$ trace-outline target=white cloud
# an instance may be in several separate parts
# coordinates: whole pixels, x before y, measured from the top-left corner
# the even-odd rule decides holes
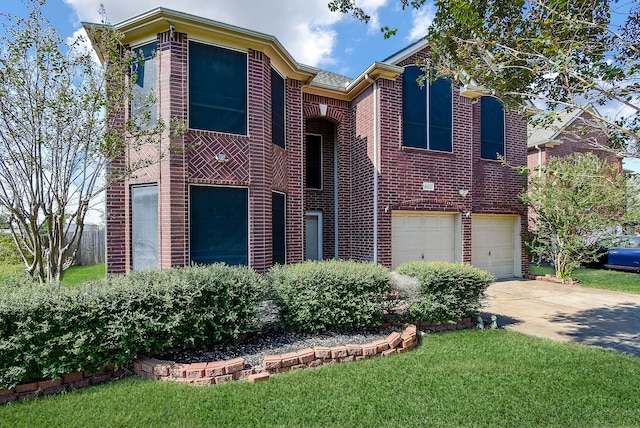
[[[100,64],[100,61],[95,51],[92,46],[88,36],[84,28],[81,28],[74,31],[73,35],[66,38],[66,44],[70,46],[78,42],[78,52],[84,53],[85,52],[90,52],[93,60],[98,64]]]
[[[268,1],[240,0],[231,1],[225,0],[183,0],[178,3],[164,0],[64,0],[77,14],[80,21],[100,22],[102,18],[99,12],[101,3],[104,4],[108,20],[113,24],[130,18],[158,7],[164,7],[265,33],[277,37],[284,47],[300,62],[314,66],[333,63],[332,53],[336,43],[336,34],[332,26],[346,17],[342,14],[329,11],[326,0],[306,0],[303,4],[295,0],[272,0]],[[364,0],[362,4],[374,10],[388,0]]]
[[[413,42],[427,35],[428,30],[432,23],[435,16],[435,7],[431,4],[427,4],[416,10],[412,10],[412,27],[407,40]]]
[[[378,12],[378,10],[384,7],[388,2],[388,0],[360,0],[356,2],[358,7],[362,8],[364,12],[370,16],[370,20],[368,24],[368,31],[371,35],[371,33],[379,33],[380,29],[382,26]]]

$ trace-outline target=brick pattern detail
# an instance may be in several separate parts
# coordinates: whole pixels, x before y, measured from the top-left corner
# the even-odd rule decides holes
[[[271,62],[264,52],[249,49],[247,53],[248,67],[248,136],[189,129],[182,138],[170,140],[168,129],[161,145],[163,156],[159,162],[141,171],[137,178],[114,184],[106,192],[107,228],[107,273],[122,273],[131,270],[131,236],[129,189],[132,184],[157,183],[159,191],[159,268],[189,265],[188,192],[190,184],[248,187],[249,191],[249,265],[260,273],[272,266],[271,223],[271,194],[275,190],[286,194],[286,262],[293,263],[304,260],[304,213],[309,210],[323,212],[323,257],[375,261],[391,267],[392,212],[398,210],[483,214],[520,215],[523,234],[527,229],[527,211],[517,196],[526,184],[526,178],[499,162],[480,159],[480,104],[461,96],[458,88],[454,88],[453,107],[453,152],[447,153],[404,147],[402,143],[402,79],[388,80],[381,78],[350,101],[303,93],[303,81],[286,79],[286,149],[271,143]],[[188,117],[188,38],[186,34],[158,33],[158,103],[160,116],[166,121],[176,118],[186,121]],[[323,189],[304,189],[304,133],[317,133],[323,135]],[[516,114],[506,114],[506,158],[513,167],[527,165],[525,120]],[[471,262],[471,219],[462,215],[461,262]],[[110,163],[111,171],[118,171],[137,159],[160,156],[152,146]],[[377,242],[374,242],[374,178],[378,176],[377,208]],[[427,52],[421,50],[397,65],[412,65]],[[226,154],[230,161],[223,164],[214,160],[217,153]],[[434,182],[435,191],[422,191],[423,181]],[[522,273],[527,271],[527,258],[522,245]],[[459,194],[460,188],[470,191],[466,198]],[[326,114],[322,116],[321,103],[327,106]],[[377,104],[377,119],[372,118]]]

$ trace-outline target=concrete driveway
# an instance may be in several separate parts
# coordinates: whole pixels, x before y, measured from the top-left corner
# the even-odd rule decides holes
[[[640,295],[563,285],[531,280],[509,280],[494,283],[487,290],[488,300],[482,313],[487,317],[493,314],[498,316],[498,325],[526,334],[562,341],[592,345],[640,356]]]

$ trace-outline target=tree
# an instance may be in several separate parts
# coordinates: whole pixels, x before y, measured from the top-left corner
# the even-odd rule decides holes
[[[571,276],[572,271],[583,263],[595,261],[599,255],[598,250],[603,238],[610,237],[617,226],[637,221],[638,215],[636,196],[629,198],[628,177],[618,172],[616,165],[591,154],[575,153],[569,156],[558,158],[549,158],[541,168],[530,175],[529,188],[521,196],[523,201],[529,205],[534,213],[535,224],[532,229],[533,243],[529,248],[540,257],[554,261],[557,277],[563,281]]]
[[[586,112],[592,120],[585,124],[584,135],[595,127],[607,133],[610,142],[604,148],[615,151],[622,155],[640,156],[640,5],[624,3],[619,7],[628,8],[624,25],[619,31],[612,22],[613,10],[618,0],[435,0],[436,11],[432,26],[427,30],[430,49],[424,64],[427,69],[436,68],[439,74],[468,84],[488,89],[510,108],[530,109],[532,100],[548,113],[536,115],[532,120],[546,124],[552,123],[555,111],[578,109]],[[335,0],[328,3],[331,10],[354,14],[360,20],[368,21],[368,15],[355,5],[355,0]],[[419,8],[425,4],[425,0],[400,0],[403,7]],[[605,105],[621,113],[613,117],[597,108]],[[397,30],[384,27],[385,37],[395,34]]]
[[[7,213],[12,234],[28,272],[41,282],[59,281],[76,256],[70,250],[82,235],[85,216],[93,198],[112,182],[140,166],[131,164],[128,170],[117,175],[104,174],[105,166],[112,160],[124,156],[127,150],[137,145],[152,144],[163,130],[164,124],[160,119],[151,127],[139,121],[124,120],[124,111],[135,92],[132,87],[136,77],[129,72],[138,59],[135,54],[123,48],[120,35],[105,24],[90,34],[98,54],[106,60],[103,68],[93,60],[90,51],[81,48],[82,40],[66,45],[40,11],[40,1],[32,0],[28,19],[4,15],[4,32],[0,37],[0,211]]]

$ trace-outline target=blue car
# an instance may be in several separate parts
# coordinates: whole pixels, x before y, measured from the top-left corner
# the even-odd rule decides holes
[[[629,237],[626,239],[621,240],[619,245],[609,249],[606,255],[603,266],[609,269],[632,271],[635,272],[640,273],[640,237]]]

